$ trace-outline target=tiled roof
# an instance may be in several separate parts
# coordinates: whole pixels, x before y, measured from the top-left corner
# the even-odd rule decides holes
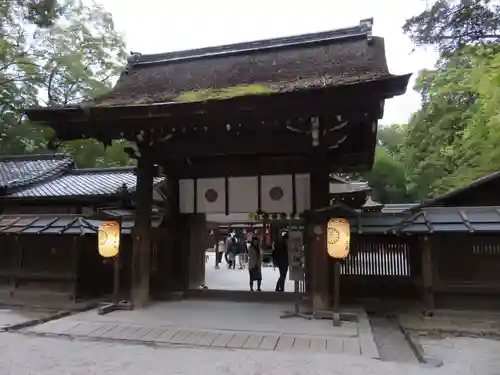
[[[363,192],[367,192],[372,191],[367,182],[346,182],[344,183],[340,182],[334,183],[336,182],[330,182],[330,194],[345,194]]]
[[[455,198],[466,195],[475,195],[474,190],[487,184],[492,184],[492,190],[498,188],[498,184],[500,180],[500,171],[492,173],[475,180],[469,184],[449,192],[433,199],[426,201],[423,203],[414,207],[413,206],[413,211],[417,211],[419,209],[429,207],[445,206],[454,205],[452,202]]]
[[[97,234],[101,223],[101,220],[90,220],[80,216],[72,215],[0,215],[0,234],[71,234],[76,235]],[[133,217],[121,220],[121,224],[122,234],[130,234],[135,222]],[[152,227],[158,227],[161,223],[161,218],[154,217],[151,223]]]
[[[368,213],[364,212],[357,215],[353,215],[348,217],[351,227],[351,232],[361,234],[388,234],[392,228],[400,224],[407,216],[403,214],[383,214],[378,212],[374,213]]]
[[[73,165],[73,161],[70,156],[63,154],[49,154],[47,155],[35,155],[3,156],[0,157],[0,190],[7,191],[16,190],[57,176],[63,173]]]
[[[478,232],[489,233],[496,233],[500,232],[500,207],[496,206],[478,206],[474,207],[435,207],[423,208],[419,212],[404,220],[393,228],[392,232],[407,234],[423,234],[440,232],[457,233],[474,233]]]
[[[385,204],[382,209],[383,214],[384,213],[398,213],[406,211],[409,211],[420,204],[416,203],[409,203],[407,204]]]
[[[120,167],[118,168],[92,169],[73,169],[64,174],[60,175],[55,178],[45,181],[7,195],[6,198],[57,197],[86,196],[103,196],[116,195],[125,185],[130,193],[135,191],[137,178],[134,172],[136,167]],[[155,178],[155,184],[162,182],[165,178]]]
[[[373,200],[371,196],[368,196],[365,202],[361,208],[362,211],[381,211],[384,206],[385,205],[381,203]]]
[[[77,234],[82,235],[96,232],[94,226],[82,217],[71,215],[63,215],[59,216],[47,215],[40,216],[36,215],[2,215],[0,218],[0,234]]]

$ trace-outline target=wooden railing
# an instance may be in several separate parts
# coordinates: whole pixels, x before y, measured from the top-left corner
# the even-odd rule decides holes
[[[397,239],[392,241],[389,237],[382,240],[375,238],[366,241],[363,237],[359,237],[352,241],[351,254],[341,264],[341,275],[358,276],[384,276],[407,277],[411,277],[410,256],[410,246],[408,242],[402,241]]]

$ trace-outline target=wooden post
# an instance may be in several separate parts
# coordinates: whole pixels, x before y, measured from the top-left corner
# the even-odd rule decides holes
[[[18,279],[20,274],[23,270],[24,256],[24,244],[19,242],[19,235],[14,235],[15,241],[13,248],[13,250],[17,256],[15,258],[15,264],[11,264],[11,270],[13,267],[13,271],[10,277],[10,282],[11,286],[9,294],[10,297],[14,297],[18,284]]]
[[[423,294],[423,300],[425,312],[423,313],[432,315],[435,308],[434,287],[434,268],[432,256],[432,248],[428,236],[424,236],[423,241],[421,241],[422,249],[421,247],[422,255],[422,272]]]
[[[216,226],[218,227],[214,230],[215,246],[215,268],[218,269],[219,269],[219,247],[220,249],[219,243],[220,239],[219,226]]]
[[[78,240],[79,236],[73,236],[72,241],[72,259],[73,265],[72,263],[73,269],[73,292],[71,298],[73,303],[75,303],[78,295],[79,290],[78,279],[79,281],[78,274],[78,269],[79,245]]]
[[[137,173],[136,195],[135,197],[136,203],[135,226],[133,230],[132,278],[132,289],[131,294],[133,307],[142,307],[148,302],[149,296],[150,266],[151,242],[151,217],[152,203],[153,181],[153,166],[151,161],[146,154],[142,154],[138,160]]]
[[[204,235],[206,232],[206,222],[204,214],[195,214],[189,216],[189,245],[187,254],[188,274],[188,280],[187,289],[199,289],[205,282],[205,264],[204,257],[205,251],[204,244],[205,246]]]
[[[341,274],[340,265],[340,260],[335,258],[334,263],[334,268],[333,273],[334,271],[333,284],[333,313],[332,320],[334,326],[340,326],[340,278]]]
[[[171,292],[183,287],[183,262],[182,258],[184,254],[181,252],[182,242],[182,227],[179,203],[179,179],[173,172],[169,171],[166,184],[167,189],[166,200],[166,210],[165,214],[167,233],[166,244],[164,248],[158,249],[164,253],[162,268],[165,271],[159,274],[163,281],[161,284],[165,290]]]
[[[311,293],[313,309],[314,313],[322,311],[326,312],[330,310],[329,286],[331,283],[329,276],[329,268],[330,260],[327,253],[326,232],[326,223],[313,221],[309,224],[308,233],[309,263],[308,271],[310,272],[309,279],[311,282]],[[310,183],[311,201],[311,209],[317,209],[329,206],[329,174],[327,169],[322,167],[323,163],[316,159],[316,168],[312,171]]]

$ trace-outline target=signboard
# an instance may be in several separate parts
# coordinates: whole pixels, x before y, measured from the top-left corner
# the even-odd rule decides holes
[[[289,266],[289,279],[293,281],[304,281],[305,277],[304,272],[304,257],[303,234],[301,231],[289,231],[288,234],[289,238],[288,239]]]

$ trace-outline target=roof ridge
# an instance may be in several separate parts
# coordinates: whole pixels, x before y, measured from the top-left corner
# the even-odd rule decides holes
[[[496,171],[485,175],[481,177],[474,180],[468,184],[429,200],[423,202],[419,204],[416,208],[425,208],[430,207],[447,199],[452,198],[461,193],[468,190],[468,189],[483,185],[499,178],[500,178],[500,171]]]
[[[91,168],[76,168],[69,171],[68,170],[69,174],[75,174],[96,173],[100,172],[103,173],[108,173],[129,172],[133,172],[137,169],[136,168],[135,166],[121,166],[119,167],[113,167]]]
[[[56,160],[61,160],[67,158],[72,160],[72,155],[65,153],[49,153],[47,154],[34,154],[12,155],[0,155],[0,162],[21,161],[28,161],[49,160],[51,159]]]
[[[157,64],[162,64],[170,62],[176,62],[213,57],[232,56],[238,54],[247,54],[253,52],[258,52],[302,46],[363,37],[370,41],[372,37],[373,18],[361,19],[359,25],[325,31],[273,38],[206,47],[162,53],[152,54],[143,54],[136,52],[131,52],[131,56],[128,59],[128,68]]]

